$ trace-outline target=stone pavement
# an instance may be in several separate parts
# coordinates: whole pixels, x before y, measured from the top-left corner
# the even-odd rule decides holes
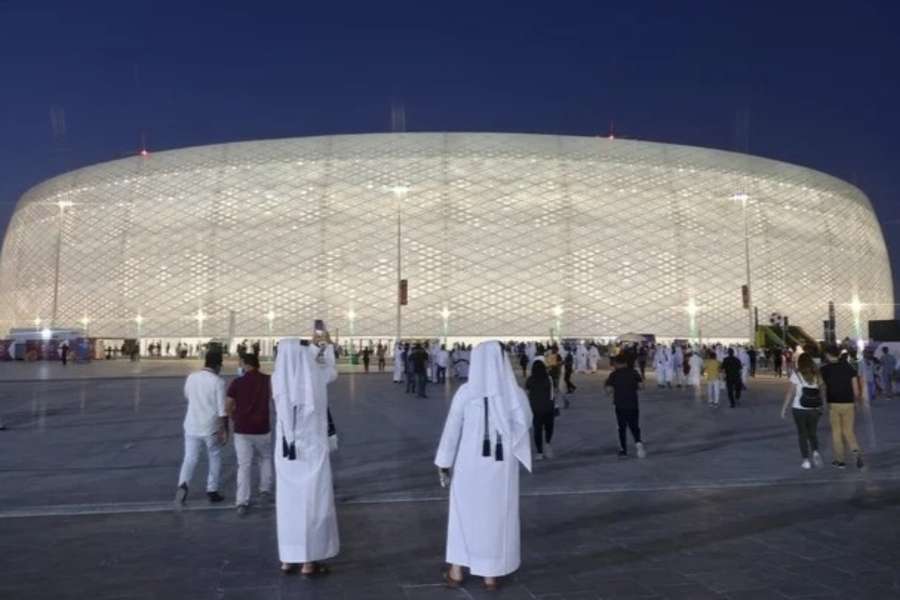
[[[196,493],[187,511],[175,512],[170,508],[182,450],[183,376],[167,365],[134,374],[123,361],[118,376],[111,366],[89,377],[60,379],[56,373],[0,381],[0,414],[11,429],[0,436],[0,598],[302,598],[345,599],[503,598],[540,600],[634,598],[663,599],[900,598],[900,442],[900,401],[877,401],[856,426],[869,463],[866,469],[800,471],[793,424],[777,417],[785,384],[766,377],[754,381],[743,407],[711,409],[686,390],[660,391],[652,387],[642,395],[642,426],[650,455],[646,460],[616,458],[615,421],[609,401],[600,395],[601,375],[578,375],[574,405],[557,422],[554,460],[536,463],[533,475],[522,475],[523,565],[498,594],[488,594],[473,577],[458,591],[440,587],[446,519],[446,493],[437,484],[432,458],[453,387],[431,388],[428,401],[406,396],[387,374],[344,374],[331,388],[332,407],[342,441],[333,462],[343,548],[328,579],[309,581],[279,575],[272,506],[259,506],[241,519],[228,507],[211,507]],[[234,454],[230,447],[225,456],[223,491],[230,501],[234,494]],[[825,457],[830,462],[829,428],[824,420],[819,429]],[[191,488],[202,489],[205,465],[201,463]]]

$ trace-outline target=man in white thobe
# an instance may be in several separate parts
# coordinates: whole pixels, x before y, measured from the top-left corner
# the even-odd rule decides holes
[[[691,387],[694,387],[696,392],[699,393],[701,382],[701,372],[703,368],[703,359],[700,354],[700,350],[696,348],[692,351],[688,362],[689,366],[688,383]]]
[[[579,373],[585,373],[588,369],[588,352],[584,342],[581,342],[578,346],[576,352],[576,371]]]
[[[294,573],[299,569],[304,575],[311,576],[326,573],[328,569],[318,561],[338,555],[339,543],[327,433],[328,427],[328,408],[327,387],[337,376],[333,347],[327,334],[308,346],[297,339],[281,340],[272,378],[272,389],[277,419],[275,427],[276,515],[279,553],[284,573]]]
[[[669,367],[669,358],[667,348],[662,345],[658,345],[654,357],[654,366],[658,387],[670,386],[670,382],[668,377]]]
[[[591,373],[595,373],[599,367],[600,357],[600,353],[596,345],[591,345],[591,346],[588,352],[588,371]]]
[[[750,370],[750,360],[749,355],[745,347],[741,346],[738,351],[738,357],[740,361],[742,366],[741,377],[742,384],[744,388],[747,388],[747,384]]]
[[[495,578],[517,571],[520,563],[519,464],[531,470],[531,451],[529,435],[532,413],[525,393],[516,383],[510,360],[497,341],[489,341],[478,345],[472,354],[469,382],[460,387],[454,396],[435,458],[443,483],[451,480],[446,560],[452,566],[445,576],[446,583],[452,587],[460,586],[463,576],[461,567],[468,567],[472,574],[484,577],[486,586],[490,589],[497,587]]]
[[[395,346],[393,358],[394,358],[393,367],[393,383],[402,383],[405,369],[404,350],[402,345],[399,341]]]

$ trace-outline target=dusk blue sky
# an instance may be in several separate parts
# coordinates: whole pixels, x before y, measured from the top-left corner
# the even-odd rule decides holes
[[[894,265],[900,264],[900,209],[897,202],[900,126],[900,36],[896,33],[900,10],[891,2],[476,2],[99,2],[0,2],[0,227],[4,228],[20,193],[41,180],[67,170],[138,152],[143,134],[150,151],[238,140],[390,130],[391,103],[404,105],[408,131],[498,131],[604,135],[613,121],[620,136],[749,152],[818,169],[856,184],[871,198],[881,220]]]

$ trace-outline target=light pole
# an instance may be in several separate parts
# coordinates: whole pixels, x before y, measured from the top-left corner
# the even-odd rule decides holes
[[[351,307],[348,311],[347,315],[349,323],[350,337],[353,338],[355,334],[355,327],[354,327],[356,315],[355,311]]]
[[[274,311],[270,307],[270,309],[266,315],[267,325],[269,338],[272,336],[273,328],[273,324],[275,317]]]
[[[402,333],[402,320],[401,299],[400,295],[402,276],[402,205],[409,190],[408,186],[399,185],[390,188],[396,199],[396,246],[397,250],[396,273],[397,277],[396,290],[397,297],[396,302],[396,338],[398,344],[400,342]]]
[[[448,344],[447,343],[448,331],[448,323],[450,312],[447,306],[444,306],[441,311],[441,316],[443,321],[444,345]]]
[[[857,340],[862,340],[861,325],[861,311],[863,306],[858,296],[854,296],[850,304],[850,306],[854,321],[854,329],[856,334]]]
[[[558,305],[553,308],[552,312],[555,318],[555,333],[559,343],[561,344],[562,339],[561,326],[561,317],[564,311],[561,306]]]
[[[741,202],[742,208],[744,232],[745,268],[745,275],[747,294],[746,294],[748,317],[748,341],[750,345],[755,345],[755,329],[753,321],[753,304],[751,280],[750,251],[749,223],[748,208],[749,195],[744,193],[737,193],[731,199]]]
[[[59,208],[57,237],[55,253],[54,284],[50,328],[55,328],[58,314],[59,281],[60,271],[61,249],[63,234],[65,209],[73,206],[73,202],[61,200],[55,203]]]
[[[198,308],[198,310],[194,318],[197,320],[198,326],[198,337],[202,338],[203,334],[203,323],[206,319],[207,315],[203,313],[202,308]]]
[[[698,312],[698,308],[693,298],[691,298],[688,303],[686,308],[689,318],[689,324],[690,336],[693,338],[698,338],[698,345],[699,343],[699,337],[697,333],[696,316]]]

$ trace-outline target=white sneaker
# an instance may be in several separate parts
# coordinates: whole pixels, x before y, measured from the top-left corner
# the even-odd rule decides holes
[[[639,442],[635,444],[636,448],[637,456],[640,459],[646,458],[647,454],[645,449],[643,443]]]
[[[819,452],[814,450],[812,457],[814,466],[817,468],[823,468],[824,462]]]
[[[536,461],[540,461],[544,460],[544,455],[541,453],[539,453],[535,455],[535,459]]]
[[[544,449],[544,453],[547,459],[553,459],[554,457],[554,452],[552,447],[549,443],[545,443]]]
[[[801,468],[805,470],[808,470],[812,468],[812,466],[809,460],[805,458],[801,464]]]

